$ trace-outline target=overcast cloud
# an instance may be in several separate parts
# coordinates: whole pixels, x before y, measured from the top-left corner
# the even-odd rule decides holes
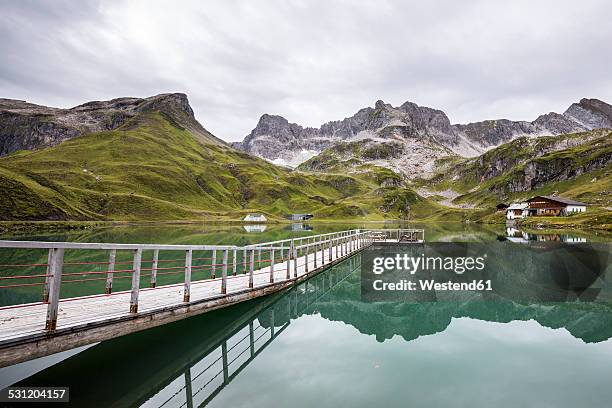
[[[612,102],[612,1],[414,1],[186,1],[5,1],[0,2],[0,96],[53,106],[69,107],[91,100],[101,100],[124,96],[149,96],[164,92],[186,92],[200,122],[216,135],[228,141],[241,140],[254,127],[262,113],[280,114],[293,122],[316,127],[325,122],[350,116],[362,107],[373,106],[377,98],[397,106],[407,100],[446,111],[453,123],[499,118],[534,120],[541,113],[564,110],[573,102],[589,96]]]

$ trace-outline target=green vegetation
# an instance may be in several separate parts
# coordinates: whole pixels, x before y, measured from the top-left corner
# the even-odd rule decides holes
[[[312,212],[319,220],[368,220],[401,219],[439,221],[479,221],[489,223],[503,223],[504,217],[491,211],[499,201],[518,201],[537,194],[558,194],[602,208],[603,215],[595,211],[571,222],[584,227],[600,224],[609,229],[609,209],[612,198],[612,170],[609,165],[612,155],[610,131],[597,131],[553,137],[520,138],[473,159],[451,156],[435,161],[438,172],[430,179],[407,183],[402,176],[386,168],[364,163],[363,161],[390,158],[403,153],[393,142],[381,144],[362,141],[338,144],[306,162],[294,171],[275,166],[268,162],[235,150],[211,137],[195,135],[162,112],[146,112],[137,116],[117,130],[86,135],[43,150],[18,152],[0,159],[0,221],[0,230],[29,230],[35,227],[28,220],[45,220],[44,229],[87,228],[92,224],[106,221],[241,220],[247,212],[263,212],[272,220],[282,220],[284,215],[295,212]],[[444,194],[421,197],[411,186],[437,191],[452,190],[461,193],[452,203],[474,205],[483,209],[475,210],[451,208],[439,203],[444,200]]]
[[[452,190],[461,194],[452,201],[457,204],[466,203],[489,208],[501,201],[519,201],[537,194],[558,194],[598,206],[611,206],[612,173],[609,164],[612,159],[612,134],[608,131],[597,131],[550,137],[531,138],[523,137],[494,149],[476,158],[451,164],[445,163],[439,165],[446,167],[427,180],[416,180],[416,186],[424,186],[435,191]]]
[[[279,219],[289,212],[311,212],[320,218],[346,219],[355,217],[369,219],[399,218],[405,214],[407,205],[411,206],[413,215],[439,214],[442,208],[431,209],[432,203],[403,186],[401,178],[389,170],[371,166],[363,167],[353,174],[313,174],[283,169],[214,141],[200,140],[165,115],[157,112],[142,114],[115,131],[97,133],[73,139],[55,147],[37,151],[22,151],[0,159],[0,220],[172,220],[221,218],[240,219],[248,212],[263,212],[273,219]]]
[[[401,143],[391,141],[383,143],[378,142],[374,143],[369,139],[350,142],[339,142],[328,148],[316,156],[301,164],[297,169],[304,171],[335,172],[344,172],[348,169],[360,166],[366,161],[389,159],[401,157],[404,152],[404,147]]]

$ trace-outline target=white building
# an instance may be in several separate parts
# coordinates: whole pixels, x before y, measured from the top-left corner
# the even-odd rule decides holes
[[[526,203],[513,203],[507,208],[506,213],[506,218],[510,220],[515,219],[520,219],[522,218],[527,215],[524,212],[525,208],[527,208],[528,204]]]
[[[249,222],[266,222],[267,220],[267,218],[262,214],[257,213],[253,213],[251,214],[247,214],[247,215],[244,219],[244,221]]]

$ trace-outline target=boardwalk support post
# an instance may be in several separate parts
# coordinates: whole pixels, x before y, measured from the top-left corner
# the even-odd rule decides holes
[[[112,290],[113,282],[113,278],[115,266],[116,258],[116,250],[114,249],[110,251],[109,258],[108,268],[106,281],[105,292],[107,294],[111,294]]]
[[[50,262],[49,274],[52,275],[50,281],[47,313],[46,322],[46,331],[52,331],[56,329],[59,303],[61,280],[63,266],[64,248],[54,248],[49,256]]]
[[[133,262],[132,281],[131,291],[130,306],[130,313],[137,313],[138,309],[138,302],[140,281],[141,263],[142,253],[142,249],[135,249],[134,252]]]
[[[192,250],[190,249],[186,251],[185,268],[184,296],[183,302],[189,302],[190,300],[191,277],[192,271]]]

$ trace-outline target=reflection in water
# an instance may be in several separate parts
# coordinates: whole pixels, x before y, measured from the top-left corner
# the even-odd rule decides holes
[[[296,232],[303,231],[313,231],[313,227],[311,225],[303,223],[292,223],[290,227],[292,229],[290,230]]]
[[[528,405],[579,406],[588,397],[589,405],[604,406],[612,397],[609,381],[609,369],[612,357],[612,317],[609,261],[591,284],[596,295],[586,300],[575,296],[575,284],[567,287],[566,301],[547,301],[550,287],[557,293],[564,288],[548,270],[542,274],[537,263],[519,268],[515,265],[528,258],[526,246],[501,241],[495,251],[500,284],[493,293],[448,294],[427,300],[368,302],[362,300],[360,266],[363,259],[359,254],[284,293],[213,312],[96,345],[21,382],[20,385],[70,385],[73,406],[113,406],[182,407],[201,406],[373,406],[383,404],[387,406],[524,406]],[[514,293],[527,290],[532,296],[526,301],[515,300]],[[460,252],[468,250],[457,244],[443,250]],[[486,382],[488,393],[481,392]],[[540,246],[528,250],[542,251]]]
[[[266,225],[261,224],[257,224],[253,225],[249,224],[243,226],[244,230],[248,232],[249,233],[261,233],[265,231],[267,227]]]
[[[188,407],[206,405],[217,395],[278,336],[287,328],[293,319],[310,312],[312,307],[331,290],[359,267],[357,258],[353,257],[343,268],[338,268],[323,279],[316,278],[301,285],[262,310],[258,314],[247,319],[226,335],[220,343],[213,346],[211,350],[200,358],[192,361],[185,368],[183,373],[152,394],[142,406],[149,407],[180,406]]]
[[[507,239],[513,242],[524,243],[532,241],[538,241],[542,242],[546,241],[570,243],[587,243],[587,238],[565,233],[552,233],[540,234],[524,232],[517,227],[512,225],[506,227],[506,235]]]

